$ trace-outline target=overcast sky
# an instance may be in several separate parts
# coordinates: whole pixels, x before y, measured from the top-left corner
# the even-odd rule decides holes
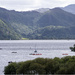
[[[0,0],[0,7],[2,7],[10,10],[23,11],[32,10],[40,8],[51,8],[49,9],[56,7],[62,7],[66,6],[70,4],[75,4],[75,0]]]

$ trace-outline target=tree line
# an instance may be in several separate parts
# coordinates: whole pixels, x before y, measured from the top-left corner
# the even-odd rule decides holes
[[[14,75],[23,74],[21,75],[28,74],[32,74],[33,75],[38,74],[36,75],[45,74],[75,74],[75,56],[67,56],[65,57],[60,58],[56,57],[54,59],[48,58],[37,58],[35,59],[22,62],[13,62],[9,64],[7,64],[9,65],[4,68],[4,73],[5,75],[10,74],[16,74]]]

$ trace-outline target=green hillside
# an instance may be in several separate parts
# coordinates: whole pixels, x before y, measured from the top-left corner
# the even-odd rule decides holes
[[[75,39],[75,15],[65,11],[59,8],[57,8],[51,9],[47,11],[42,13],[35,11],[20,12],[13,10],[9,10],[2,8],[0,8],[0,40],[3,39],[20,39],[24,38],[33,39]]]
[[[22,37],[14,31],[13,28],[12,28],[1,20],[0,21],[0,40],[5,40],[16,39],[20,39]]]
[[[57,8],[53,8],[55,9],[52,9],[49,11],[43,14],[37,22],[38,25],[42,27],[47,26],[53,25],[54,26],[72,26],[73,25],[74,27],[75,23],[75,20],[74,22],[75,18],[75,15],[72,14],[62,10],[63,9]]]
[[[58,26],[46,26],[48,27],[44,27],[37,30],[31,35],[28,36],[33,39],[33,38],[38,39],[75,39],[75,27],[70,27],[66,28],[68,27]]]

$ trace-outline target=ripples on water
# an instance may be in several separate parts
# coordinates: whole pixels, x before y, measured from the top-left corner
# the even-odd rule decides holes
[[[8,65],[8,62],[11,61],[15,62],[16,60],[16,62],[30,60],[34,59],[38,57],[49,58],[59,57],[63,57],[62,53],[68,53],[70,55],[75,55],[73,51],[72,53],[69,48],[70,47],[74,45],[75,44],[75,40],[24,40],[26,41],[22,40],[11,40],[9,41],[5,40],[1,40],[0,43],[0,74],[3,75],[3,72],[2,72],[4,68],[4,66]],[[34,52],[35,48],[36,48],[39,53],[42,53],[42,55],[37,56],[29,55],[29,54]],[[18,53],[12,53],[13,51],[16,52]]]
[[[35,41],[37,40],[31,40],[30,42],[29,40],[27,41],[28,40],[24,41],[19,40],[21,41],[17,41],[13,40],[15,41],[0,41],[0,47],[4,50],[12,50],[10,49],[15,50],[31,50],[35,48],[35,44],[36,46],[36,48],[40,50],[68,50],[71,45],[72,47],[74,43],[73,39],[72,41],[62,40],[64,41],[60,40],[61,41],[57,40],[53,41],[55,40],[51,41],[53,40],[49,40],[45,41],[47,40],[43,41],[39,40]]]

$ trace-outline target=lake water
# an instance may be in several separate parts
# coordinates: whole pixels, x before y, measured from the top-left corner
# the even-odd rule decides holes
[[[30,60],[40,57],[46,58],[50,58],[59,57],[60,58],[66,56],[74,56],[75,54],[74,52],[70,52],[72,51],[68,48],[71,47],[75,44],[75,40],[8,40],[10,41],[6,40],[0,40],[0,75],[4,75],[3,72],[5,66],[8,65],[9,60],[10,61],[14,62],[18,62],[23,61]],[[29,55],[29,54],[34,52],[35,48],[38,52],[39,53],[43,54],[41,55]],[[62,55],[63,53],[67,53],[69,55]],[[13,52],[18,52],[16,53],[11,53]]]

